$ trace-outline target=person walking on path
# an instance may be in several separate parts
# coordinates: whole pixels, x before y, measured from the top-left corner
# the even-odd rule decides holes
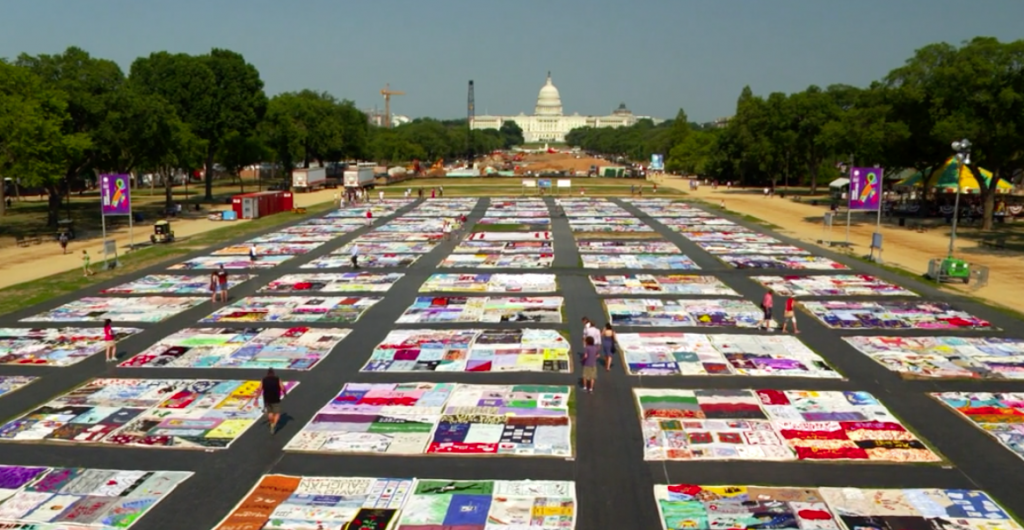
[[[211,303],[216,303],[218,298],[218,289],[219,285],[216,271],[211,271],[209,279],[209,289],[211,293]]]
[[[228,299],[228,275],[222,263],[216,272],[217,292],[224,303],[227,303]]]
[[[354,269],[359,269],[358,261],[359,249],[357,244],[353,243],[350,250],[350,258],[351,264]]]
[[[59,243],[62,249],[62,254],[67,254],[67,248],[69,241],[68,235],[66,233],[62,233],[59,238]]]
[[[82,250],[83,277],[87,277],[93,275],[93,271],[91,269],[91,258],[86,250]]]
[[[763,311],[763,319],[760,327],[769,331],[773,331],[772,322],[773,298],[771,292],[767,291],[764,296],[762,302],[761,307]]]
[[[280,419],[281,413],[281,404],[282,398],[286,396],[286,390],[280,379],[271,367],[267,372],[266,376],[262,379],[258,393],[262,393],[264,409],[268,419],[271,434],[275,434],[277,425]]]
[[[610,371],[612,360],[615,350],[616,335],[611,323],[606,323],[601,338],[601,343],[605,364],[606,371]]]
[[[250,268],[255,268],[258,257],[258,251],[257,247],[255,243],[250,245],[249,252]]]
[[[110,319],[106,319],[104,323],[103,331],[105,347],[106,359],[107,362],[116,361],[116,348],[115,335],[112,326],[112,322]]]
[[[583,385],[585,390],[589,393],[593,393],[594,386],[597,375],[598,352],[598,348],[592,336],[586,336],[585,345],[582,364],[583,364]]]
[[[449,220],[445,219],[443,222],[442,232],[443,230],[444,240],[448,241],[451,239],[451,235],[452,227]]]
[[[797,325],[797,321],[795,317],[795,296],[791,296],[786,300],[783,325],[781,331],[782,333],[786,333],[788,325],[792,322],[793,334],[800,334]]]

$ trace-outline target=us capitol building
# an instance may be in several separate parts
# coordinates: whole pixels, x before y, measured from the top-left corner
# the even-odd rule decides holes
[[[564,115],[559,92],[552,82],[551,75],[549,71],[546,82],[540,90],[533,115],[520,114],[516,116],[476,116],[471,125],[471,129],[477,130],[490,129],[500,129],[504,122],[513,121],[522,129],[524,138],[527,143],[551,142],[556,143],[564,142],[566,135],[575,128],[588,127],[621,127],[634,125],[639,118],[626,108],[624,103],[609,116],[583,116],[576,114],[569,116]]]

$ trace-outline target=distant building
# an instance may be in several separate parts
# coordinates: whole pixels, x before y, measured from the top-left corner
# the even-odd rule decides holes
[[[563,108],[558,89],[554,86],[549,72],[545,85],[540,89],[533,115],[520,114],[516,116],[476,116],[471,125],[471,129],[477,130],[490,129],[500,129],[504,122],[513,121],[522,129],[524,138],[527,143],[553,142],[560,143],[565,141],[565,136],[573,129],[584,127],[617,127],[630,126],[636,123],[638,119],[623,103],[608,116],[582,116],[578,114],[567,116],[563,114]]]
[[[367,115],[369,123],[376,126],[383,127],[385,123],[385,113],[377,109],[370,109],[362,111]],[[396,114],[392,114],[391,121],[393,127],[412,122],[411,117]]]

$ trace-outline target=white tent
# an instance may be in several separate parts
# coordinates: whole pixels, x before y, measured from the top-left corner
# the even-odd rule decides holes
[[[838,178],[831,182],[829,185],[830,188],[841,188],[849,185],[850,182],[848,178]]]

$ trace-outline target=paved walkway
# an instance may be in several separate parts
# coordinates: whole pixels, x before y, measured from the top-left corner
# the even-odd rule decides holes
[[[867,487],[951,487],[985,489],[1007,508],[1024,514],[1024,465],[1017,457],[928,397],[925,392],[941,390],[975,390],[1024,391],[1024,382],[954,382],[904,381],[839,340],[840,334],[807,317],[802,320],[800,338],[848,378],[844,381],[791,378],[723,377],[628,377],[618,360],[610,373],[600,371],[595,394],[577,396],[575,459],[427,456],[418,457],[321,455],[282,453],[282,448],[345,383],[434,381],[494,384],[532,383],[573,384],[580,374],[547,373],[359,373],[373,348],[394,328],[568,328],[573,346],[582,343],[579,319],[586,314],[602,325],[606,317],[599,298],[586,276],[640,271],[582,270],[567,219],[554,218],[555,271],[567,304],[565,324],[506,324],[398,325],[393,323],[418,294],[419,287],[457,243],[443,242],[408,269],[384,270],[405,273],[378,304],[369,309],[333,353],[307,372],[284,372],[283,378],[302,382],[286,401],[287,422],[273,438],[258,424],[226,450],[215,452],[64,445],[2,443],[1,463],[27,465],[69,465],[150,470],[190,470],[196,473],[133,527],[142,530],[211,529],[236,505],[263,474],[470,479],[544,479],[577,481],[578,529],[658,529],[660,524],[651,486],[668,483],[811,485]],[[862,390],[875,394],[929,444],[951,460],[952,466],[743,462],[643,462],[643,439],[631,389],[637,387],[664,388],[744,388]],[[0,366],[0,374],[41,375],[43,379],[0,400],[0,419],[9,419],[93,377],[178,378],[258,378],[262,371],[223,369],[115,368],[98,355],[69,368]],[[703,268],[749,299],[759,300],[764,291],[748,277],[765,272],[730,269],[688,241],[629,206],[616,201],[677,245]],[[208,302],[164,322],[141,326],[145,331],[118,344],[121,355],[133,355],[174,331],[193,326],[212,311]],[[253,272],[259,277],[232,291],[232,299],[253,295],[257,289],[367,232],[365,227],[271,270]],[[911,285],[929,300],[948,300],[1006,330],[1004,336],[1023,336],[1021,322],[928,286]],[[143,275],[166,270],[167,263],[0,319],[0,325],[28,326],[16,320]],[[895,283],[907,284],[905,279],[823,251],[828,256]],[[618,331],[677,331],[708,332],[707,328],[622,328]],[[486,211],[488,199],[479,201],[466,226],[472,226]],[[445,269],[441,272],[523,272],[493,270]],[[722,328],[713,333],[753,333],[749,330]],[[328,323],[311,323],[309,327],[338,327]],[[935,335],[910,330],[902,335]],[[982,332],[962,332],[955,335],[977,335]]]

